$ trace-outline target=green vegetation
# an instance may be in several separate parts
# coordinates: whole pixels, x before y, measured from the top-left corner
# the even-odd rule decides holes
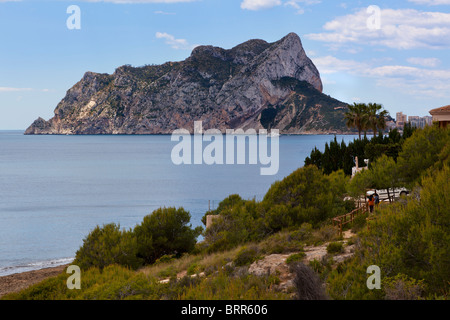
[[[450,214],[447,197],[450,191],[450,169],[446,164],[443,169],[433,173],[421,180],[421,190],[418,195],[420,200],[413,198],[405,203],[400,202],[381,208],[377,214],[377,219],[369,222],[370,226],[369,230],[365,229],[359,235],[359,247],[354,259],[342,266],[339,271],[335,271],[330,274],[328,281],[331,296],[336,299],[379,299],[388,297],[397,286],[392,284],[392,279],[401,275],[407,276],[408,280],[403,280],[404,292],[396,292],[398,296],[407,295],[411,287],[420,286],[420,298],[426,298],[447,297],[450,289],[449,281],[450,277],[450,239],[449,228]],[[378,265],[382,271],[382,284],[386,283],[386,287],[382,286],[383,290],[368,290],[364,283],[366,279],[365,270],[369,265]]]
[[[347,145],[343,140],[340,144],[336,138],[328,144],[326,143],[324,153],[316,148],[313,149],[309,157],[305,158],[305,165],[314,165],[323,170],[326,175],[338,170],[343,170],[346,175],[351,175],[356,157],[358,158],[358,166],[361,168],[366,166],[363,159],[368,159],[370,164],[378,158],[385,155],[397,161],[402,149],[403,144],[412,134],[416,130],[406,125],[402,136],[397,129],[392,129],[386,137],[381,133],[377,136],[369,140],[367,137],[360,139],[356,139]]]
[[[144,265],[151,264],[160,259],[167,259],[170,255],[180,256],[184,253],[192,251],[195,247],[197,237],[201,234],[202,228],[200,227],[193,229],[188,224],[190,220],[190,214],[182,208],[177,209],[173,208],[161,208],[156,210],[150,215],[144,217],[143,222],[132,230],[126,231],[121,231],[120,226],[113,224],[108,224],[101,227],[98,226],[84,239],[82,247],[77,251],[74,263],[84,270],[94,267],[102,269],[107,266],[112,264],[116,264],[135,269]]]
[[[350,110],[345,114],[346,124],[349,128],[356,128],[358,131],[360,141],[361,139],[361,132],[364,131],[366,137],[366,133],[370,128],[373,132],[373,136],[376,137],[379,129],[383,131],[386,127],[386,117],[388,116],[388,112],[386,110],[382,110],[383,107],[381,105],[374,103],[365,104],[361,103],[355,103],[347,108]]]
[[[341,253],[343,250],[343,243],[341,242],[333,242],[329,244],[328,244],[327,248],[327,252],[328,254],[332,254]]]
[[[253,275],[246,275],[231,277],[222,271],[217,276],[203,280],[195,286],[191,286],[184,291],[178,298],[184,300],[287,300],[291,298],[288,294],[279,292],[273,292],[270,288],[279,281],[275,276],[258,277]]]
[[[405,141],[402,152],[400,153],[398,161],[398,168],[399,174],[406,184],[412,185],[420,179],[427,170],[442,160],[445,160],[445,152],[447,152],[447,161],[450,135],[450,130],[441,130],[435,126],[433,127],[428,127],[422,130],[417,130],[409,140]],[[447,149],[443,149],[447,146]]]
[[[253,200],[244,201],[238,195],[232,195],[219,204],[218,209],[206,214],[216,214],[221,215],[205,233],[205,247],[208,252],[214,252],[228,249],[247,242],[260,241],[270,235],[285,229],[301,227],[304,222],[316,227],[336,216],[346,213],[354,208],[353,202],[344,200],[347,179],[341,170],[325,176],[316,166],[307,166],[297,170],[286,178],[272,185],[261,202]]]
[[[84,270],[94,267],[102,269],[111,264],[118,264],[135,269],[139,267],[142,263],[140,259],[137,256],[138,247],[136,238],[131,231],[120,230],[120,226],[115,224],[108,224],[101,227],[97,226],[83,241],[83,246],[77,251],[74,263]]]
[[[119,225],[109,224],[95,228],[84,240],[83,246],[78,250],[75,263],[82,267],[82,290],[68,290],[66,286],[67,274],[46,280],[19,293],[6,296],[5,299],[292,299],[292,295],[275,289],[281,280],[275,275],[258,277],[248,273],[249,265],[267,255],[277,253],[290,254],[287,261],[295,277],[294,281],[297,299],[448,299],[450,287],[450,235],[449,230],[450,212],[447,198],[450,193],[450,130],[430,127],[412,132],[405,131],[402,137],[392,130],[389,137],[374,137],[370,143],[387,139],[402,146],[396,155],[384,153],[376,158],[369,167],[351,179],[339,168],[328,173],[314,165],[308,165],[297,170],[284,179],[273,184],[261,201],[243,199],[238,195],[232,195],[222,201],[215,210],[206,213],[220,215],[204,233],[204,241],[195,243],[201,229],[189,226],[190,216],[184,209],[166,208],[156,210],[132,230],[120,230]],[[339,263],[333,262],[333,255],[343,251],[343,243],[330,223],[333,217],[350,212],[355,207],[355,201],[347,198],[359,199],[367,188],[393,188],[406,185],[412,188],[412,195],[377,208],[372,220],[366,221],[366,215],[358,215],[351,228],[357,234],[346,245],[354,244],[354,258]],[[381,290],[368,290],[367,285],[367,266],[376,265],[381,268]],[[327,256],[304,264],[305,247],[327,243]],[[364,150],[367,139],[355,140],[355,147]]]
[[[191,215],[182,208],[177,209],[173,208],[161,208],[156,210],[150,215],[144,217],[143,222],[135,227],[134,232],[136,236],[138,244],[138,256],[143,259],[145,264],[152,264],[159,258],[165,255],[170,255],[174,254],[178,256],[186,252],[190,252],[194,249],[197,238],[203,230],[199,227],[192,229],[189,224]]]
[[[300,252],[300,253],[293,254],[289,256],[286,260],[286,262],[287,264],[291,264],[299,262],[303,260],[306,255],[304,252]]]
[[[53,278],[48,279],[17,294],[10,294],[6,299],[60,300],[64,299],[83,300],[137,300],[148,299],[157,300],[162,299],[166,300],[189,299],[215,300],[246,299],[256,300],[277,299],[283,300],[290,299],[288,295],[280,292],[274,293],[270,291],[270,287],[277,281],[276,277],[258,277],[246,274],[240,276],[230,277],[222,271],[212,278],[185,277],[178,280],[173,280],[166,284],[158,282],[156,279],[141,272],[135,272],[121,266],[111,265],[101,271],[95,267],[83,273],[82,290],[68,290],[66,284],[67,275],[63,274]]]
[[[239,267],[240,266],[250,265],[252,263],[260,258],[260,253],[258,247],[254,245],[249,247],[244,246],[237,254],[235,259],[234,260],[235,265]]]

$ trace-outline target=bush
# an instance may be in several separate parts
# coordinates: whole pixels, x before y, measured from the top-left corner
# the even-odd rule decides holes
[[[163,264],[168,263],[176,259],[174,255],[163,255],[162,257],[158,258],[155,262],[155,264]]]
[[[370,222],[370,229],[360,232],[360,236],[353,260],[342,267],[340,272],[333,271],[329,278],[328,285],[330,295],[336,299],[364,299],[383,298],[383,293],[369,290],[363,285],[367,278],[365,267],[376,265],[380,267],[385,278],[393,278],[400,274],[405,275],[410,279],[423,279],[423,297],[446,296],[449,292],[450,266],[450,232],[449,228],[450,214],[447,197],[450,192],[450,167],[444,166],[441,171],[436,171],[432,175],[421,180],[420,200],[415,198],[410,198],[405,204],[397,203],[380,209],[376,220]],[[417,285],[412,282],[403,280],[392,287],[390,292],[394,295],[405,295],[409,287]],[[400,289],[396,285],[403,285]]]
[[[303,260],[306,255],[304,252],[300,252],[300,253],[293,254],[289,256],[286,260],[286,264],[290,264],[299,262]]]
[[[235,259],[234,260],[234,265],[238,267],[252,264],[252,263],[260,258],[258,246],[252,246],[250,247],[243,247],[237,254]]]
[[[181,294],[176,298],[183,300],[289,300],[289,295],[281,292],[274,292],[271,288],[279,280],[272,276],[266,277],[260,277],[246,274],[246,275],[230,277],[226,272],[219,272],[218,274],[211,277],[201,279],[198,285],[189,287]]]
[[[310,241],[312,234],[312,225],[305,223],[300,226],[302,227],[292,231],[287,231],[279,232],[267,238],[259,244],[260,250],[266,254],[279,254],[284,253],[297,252],[303,249],[304,243]]]
[[[319,277],[311,268],[307,266],[302,263],[296,263],[292,268],[295,275],[294,282],[297,292],[297,299],[302,300],[327,300],[328,298],[325,293],[322,283]]]
[[[83,241],[83,245],[76,253],[74,264],[79,266],[82,269],[86,270],[92,267],[96,267],[102,269],[111,264],[117,264],[136,269],[142,264],[142,260],[137,257],[137,240],[131,231],[120,230],[120,226],[113,223],[107,224],[102,227],[97,226]]]
[[[431,167],[440,160],[439,155],[446,145],[450,140],[450,130],[443,130],[436,126],[432,126],[421,130],[416,130],[410,138],[404,142],[402,151],[399,156],[398,160],[398,164],[402,177],[406,183],[411,184],[417,182],[427,169]]]
[[[328,254],[332,254],[341,253],[343,250],[343,243],[341,242],[333,242],[329,244],[328,244],[327,248],[327,252]]]
[[[411,278],[406,275],[402,274],[398,274],[397,276],[389,278],[383,279],[383,289],[385,293],[385,298],[388,300],[416,300],[420,299],[422,294],[425,290],[424,280],[419,281],[415,279]]]
[[[64,272],[56,277],[49,278],[20,292],[5,297],[6,299],[23,300],[65,300],[69,299],[86,300],[114,300],[137,299],[158,299],[161,285],[153,279],[147,277],[142,273],[133,271],[121,266],[115,265],[110,265],[101,270],[98,268],[92,268],[82,273],[82,290],[69,290],[66,285],[68,275]]]
[[[337,229],[334,227],[329,225],[325,225],[313,233],[313,239],[312,239],[316,244],[319,243],[332,241],[337,240],[339,239],[339,235]]]
[[[219,207],[222,211],[218,212],[219,216],[214,222],[206,231],[204,235],[207,246],[206,251],[210,253],[230,249],[247,242],[260,240],[266,237],[269,233],[261,217],[263,214],[261,205],[254,200],[242,201],[231,201],[230,198],[224,199],[225,205],[220,202]],[[234,196],[231,198],[237,200]]]
[[[283,228],[298,226],[306,222],[315,226],[328,219],[338,215],[346,213],[348,209],[348,204],[343,200],[346,187],[346,178],[342,171],[337,172],[330,175],[325,175],[315,166],[306,166],[295,171],[281,181],[275,182],[267,192],[262,202],[263,207],[267,213],[265,217],[267,224],[270,228],[275,220],[273,232],[275,232]]]
[[[205,243],[207,243],[206,252],[214,252],[228,249],[247,242],[260,241],[277,232],[297,228],[302,229],[302,223],[311,226],[318,226],[333,217],[347,213],[355,206],[352,202],[344,200],[348,179],[342,171],[334,172],[327,176],[315,166],[306,166],[295,171],[283,180],[274,182],[260,203],[254,200],[243,201],[239,196],[233,195],[221,202],[217,210],[212,213],[220,215],[205,233]],[[308,237],[311,230],[304,230],[300,232],[308,233]],[[276,251],[282,251],[282,248],[277,248]]]
[[[198,264],[196,263],[194,263],[190,265],[187,270],[187,275],[193,275],[198,273],[200,269]]]
[[[150,215],[144,217],[143,222],[135,227],[134,231],[138,245],[138,257],[142,258],[146,264],[152,264],[159,258],[165,255],[174,255],[178,256],[195,248],[196,240],[202,231],[201,226],[194,229],[188,224],[190,221],[190,214],[182,208],[159,208]]]
[[[107,266],[112,264],[116,264],[136,269],[145,264],[168,261],[174,257],[193,250],[196,244],[196,240],[202,230],[201,226],[193,229],[188,224],[190,220],[190,214],[183,209],[168,208],[160,209],[156,210],[150,215],[145,217],[141,225],[137,225],[134,230],[124,231],[120,231],[120,226],[113,223],[104,225],[102,228],[98,226],[84,239],[83,244],[77,252],[74,263],[84,270],[92,267],[96,267],[102,269]]]
[[[363,214],[359,215],[355,218],[354,218],[351,230],[354,233],[356,233],[360,231],[366,226],[367,222],[367,216],[366,214]]]

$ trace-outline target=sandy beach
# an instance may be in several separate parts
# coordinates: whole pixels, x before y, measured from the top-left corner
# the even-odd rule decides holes
[[[44,269],[26,272],[14,274],[9,275],[0,277],[0,298],[7,294],[17,292],[40,282],[50,277],[56,276],[65,270],[68,265],[63,265],[61,266],[53,267]]]

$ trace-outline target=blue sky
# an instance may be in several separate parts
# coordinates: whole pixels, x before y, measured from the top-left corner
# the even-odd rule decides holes
[[[54,110],[69,88],[79,81],[86,71],[113,73],[116,68],[125,64],[136,66],[184,60],[195,46],[206,44],[229,48],[250,39],[263,39],[269,42],[275,41],[294,31],[301,37],[304,48],[321,73],[325,93],[345,102],[379,102],[394,116],[399,110],[409,115],[428,115],[428,110],[450,104],[450,0],[352,1],[310,0],[174,0],[36,1],[32,0],[12,1],[0,0],[0,130],[24,129],[38,117],[51,118]],[[80,7],[81,29],[68,29],[66,22],[71,15],[66,11],[71,4]]]

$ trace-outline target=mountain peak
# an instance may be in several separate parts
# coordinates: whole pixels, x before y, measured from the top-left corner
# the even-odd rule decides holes
[[[318,70],[306,55],[299,36],[292,32],[278,41],[270,43],[260,39],[249,40],[229,49],[207,45],[196,47],[185,61],[140,67],[124,66],[117,68],[113,75],[86,72],[82,79],[70,89],[55,110],[55,116],[48,121],[40,118],[26,130],[26,134],[168,134],[179,128],[192,129],[194,121],[202,120],[205,130],[211,128],[222,130],[238,128],[277,128],[283,133],[327,132],[346,129],[341,112],[346,105],[322,94],[322,84]]]

